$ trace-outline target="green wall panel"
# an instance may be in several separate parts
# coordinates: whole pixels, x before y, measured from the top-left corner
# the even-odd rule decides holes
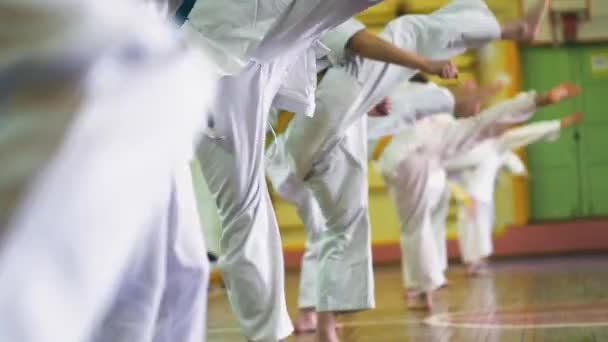
[[[541,143],[533,145],[528,148],[528,156],[531,178],[530,194],[531,216],[532,220],[544,220],[565,219],[580,215],[582,211],[580,200],[580,180],[578,166],[578,153],[575,141],[564,136],[556,144]],[[558,49],[542,47],[523,49],[522,56],[525,88],[545,92],[562,82],[572,80],[573,71],[571,67],[573,63],[571,54],[566,49]],[[561,104],[543,109],[535,116],[534,121],[560,118],[565,114],[573,111],[576,107],[575,101],[569,101]]]
[[[530,171],[532,178],[530,199],[532,220],[541,220],[564,219],[582,217],[608,216],[608,46],[591,45],[576,46],[555,48],[551,47],[536,47],[523,49],[522,58],[524,69],[524,83],[527,88],[544,92],[563,81],[572,81],[582,86],[583,94],[577,98],[562,104],[545,109],[538,114],[534,120],[543,120],[549,118],[558,118],[576,111],[585,112],[586,120],[581,126],[564,131],[560,140],[552,144],[536,144],[528,148]]]
[[[583,88],[582,101],[582,110],[585,114],[586,120],[578,129],[580,133],[580,145],[582,177],[584,190],[584,216],[608,216],[608,71],[608,47],[592,47],[573,51],[579,56],[580,78],[579,82]]]

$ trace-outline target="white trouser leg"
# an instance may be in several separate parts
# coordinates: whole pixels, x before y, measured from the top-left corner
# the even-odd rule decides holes
[[[302,258],[300,277],[298,304],[298,308],[315,308],[317,301],[317,289],[318,283],[317,279],[320,238],[321,231],[326,230],[325,219],[319,206],[310,189],[299,179],[294,179],[301,184],[301,192],[300,197],[296,203],[298,213],[304,224],[307,235],[307,239],[304,254]]]
[[[196,342],[205,341],[205,332],[209,267],[204,240],[200,228],[201,224],[197,215],[196,201],[194,197],[192,180],[189,165],[184,164],[184,168],[177,171],[175,187],[169,220],[170,227],[168,237],[166,266],[167,268],[164,281],[165,287],[157,320],[155,337],[154,342],[169,342],[173,341]]]
[[[489,202],[479,201],[476,213],[476,220],[479,231],[479,236],[478,259],[480,260],[489,257],[493,251],[493,240],[494,214],[494,202]]]
[[[432,210],[431,222],[434,229],[437,242],[438,251],[438,256],[441,263],[441,268],[443,272],[446,272],[448,267],[447,240],[446,227],[446,222],[449,211],[451,194],[449,188],[446,186],[437,206]]]
[[[475,250],[476,248],[475,239],[480,234],[475,234],[477,227],[474,215],[469,211],[472,210],[468,208],[463,204],[459,204],[458,211],[458,242],[461,255],[461,259],[464,264],[468,264],[477,261]]]
[[[289,172],[289,166],[282,149],[280,145],[276,144],[266,151],[268,163],[266,167],[267,175],[271,182],[275,190],[279,193],[282,198],[295,206],[305,228],[307,237],[304,254],[302,258],[301,266],[298,304],[299,308],[312,308],[316,307],[318,251],[320,232],[326,229],[325,222],[322,212],[312,192],[303,181],[294,174]]]
[[[16,195],[20,202],[9,212],[8,225],[2,228],[0,259],[0,339],[4,341],[53,341],[76,342],[88,340],[111,303],[128,264],[140,243],[146,238],[160,214],[166,211],[172,177],[172,168],[192,146],[195,127],[200,127],[203,109],[200,92],[208,83],[192,75],[202,71],[202,56],[175,54],[173,59],[133,61],[103,60],[91,74],[98,76],[87,91],[87,96],[65,136],[58,150],[52,150],[51,156],[37,153],[48,149],[45,139],[30,139],[29,131],[2,141],[2,150],[12,148],[13,154],[0,153],[0,165],[12,165],[25,156],[19,154],[21,141],[29,141],[27,151],[21,150],[35,160],[50,160],[34,179],[25,179]],[[51,113],[38,109],[27,124],[41,127],[53,121]],[[21,108],[8,106],[5,112],[19,113]]]
[[[405,273],[406,287],[413,290],[428,291],[434,290],[446,282],[442,270],[442,266],[437,253],[437,242],[431,222],[431,213],[428,189],[431,169],[431,162],[425,155],[413,153],[407,159],[400,163],[394,173],[394,177],[390,175],[384,175],[390,186],[390,193],[397,207],[401,223],[403,262],[407,271]]]
[[[110,308],[104,315],[104,319],[97,328],[92,340],[96,342],[152,341],[155,333],[155,325],[164,289],[167,253],[170,203],[168,200],[164,211],[150,221],[151,228],[143,238],[137,244],[137,249],[131,257],[115,297]]]
[[[459,213],[459,243],[462,256],[463,262],[468,264],[478,262],[492,254],[493,248],[493,238],[494,212],[493,203],[489,203],[482,201],[477,201],[474,213],[471,214],[465,207]]]
[[[305,252],[302,258],[300,277],[298,303],[298,307],[301,309],[315,308],[317,304],[318,272],[318,259],[320,240],[318,234],[308,234],[306,243]]]
[[[347,138],[326,155],[322,161],[316,164],[310,176],[306,181],[312,190],[326,219],[327,230],[320,233],[317,300],[316,311],[350,311],[374,308],[374,290],[371,254],[371,236],[368,207],[367,160],[365,126],[366,122],[362,120],[353,127],[357,134]]]
[[[201,167],[198,160],[196,159],[191,162],[192,179],[197,205],[197,209],[200,221],[203,222],[201,229],[205,238],[206,248],[209,253],[217,257],[220,253],[220,238],[221,232],[220,221],[217,206],[201,171]]]
[[[215,132],[220,138],[204,137],[201,145],[197,152],[205,179],[217,205],[222,228],[219,266],[223,275],[232,307],[246,337],[255,341],[275,341],[286,337],[293,331],[286,307],[284,292],[284,277],[282,247],[276,220],[270,200],[264,174],[263,155],[267,113],[280,82],[281,68],[279,64],[260,65],[252,63],[238,75],[223,78],[219,83],[217,101],[212,112],[215,118]]]
[[[199,342],[205,340],[206,302],[208,275],[208,263],[197,214],[188,164],[184,162],[182,167],[176,171],[174,184],[170,201],[165,212],[153,222],[154,229],[150,230],[148,237],[139,244],[139,249],[133,257],[112,307],[108,312],[95,337],[95,341],[104,342],[167,342],[172,341]]]

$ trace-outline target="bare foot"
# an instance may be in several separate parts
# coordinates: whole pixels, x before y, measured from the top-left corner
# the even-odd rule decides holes
[[[552,0],[540,0],[537,6],[529,11],[522,19],[502,26],[502,39],[513,40],[523,42],[530,42],[536,39],[540,31],[542,21],[549,9]]]
[[[547,104],[554,104],[564,100],[572,98],[578,96],[581,92],[581,88],[573,83],[564,82],[550,91],[547,95]]]
[[[471,263],[467,268],[467,275],[471,277],[475,277],[485,275],[487,271],[485,262],[481,261],[473,263]]]
[[[536,39],[540,31],[541,25],[542,20],[547,13],[551,4],[552,0],[540,0],[536,8],[533,9],[525,16],[524,21],[526,28],[521,40],[528,42],[532,41]]]
[[[339,342],[337,331],[336,314],[333,312],[318,312],[318,325],[317,332],[315,340],[317,342]]]
[[[408,309],[415,310],[432,310],[433,305],[432,296],[432,292],[411,291],[406,294],[407,300]]]
[[[561,119],[560,125],[562,129],[567,128],[574,125],[579,124],[584,121],[584,114],[580,112],[579,112],[572,114]]]
[[[317,328],[317,314],[314,308],[306,308],[300,310],[297,318],[294,324],[294,328],[295,334],[307,334],[314,333]]]

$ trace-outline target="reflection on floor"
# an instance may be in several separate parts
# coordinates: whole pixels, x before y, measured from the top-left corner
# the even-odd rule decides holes
[[[477,278],[467,278],[462,267],[452,266],[448,275],[450,286],[440,291],[436,299],[436,308],[431,314],[409,311],[404,306],[400,266],[379,267],[375,269],[377,309],[341,317],[344,327],[341,331],[342,341],[456,341],[471,342],[480,341],[608,341],[608,255],[596,255],[522,259],[492,262],[490,274]],[[210,294],[209,308],[208,341],[213,342],[243,341],[223,291],[217,290]],[[288,304],[292,315],[297,311],[298,273],[288,273],[286,281]],[[313,335],[292,337],[288,341],[314,341]]]

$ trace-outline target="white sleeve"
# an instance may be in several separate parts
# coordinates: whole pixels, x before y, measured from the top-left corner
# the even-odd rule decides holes
[[[494,124],[498,121],[515,113],[530,112],[534,112],[536,109],[536,94],[534,91],[521,93],[514,98],[495,105],[488,109],[483,111],[477,116],[459,120],[459,128],[466,136],[475,136],[482,131]]]
[[[492,150],[496,147],[494,146],[493,139],[489,139],[477,144],[475,147],[474,147],[456,155],[449,158],[444,162],[444,167],[450,172],[455,172],[475,167],[483,162],[490,153],[496,153]]]
[[[252,56],[255,59],[261,61],[268,61],[273,60],[275,56],[288,54],[292,51],[298,49],[298,44],[292,44],[295,42],[302,42],[312,37],[316,38],[342,23],[358,13],[382,1],[383,0],[317,0],[295,1],[291,0],[291,5],[287,12],[282,14],[278,21],[274,23]],[[270,39],[265,39],[269,37],[273,37]]]
[[[405,128],[410,127],[410,125],[404,122],[399,116],[395,115],[390,115],[383,117],[369,117],[367,121],[367,128],[368,140],[377,140],[385,136],[391,135],[395,135],[401,132]]]
[[[464,49],[472,49],[479,48],[492,41],[500,39],[501,35],[501,27],[495,15],[484,0],[453,0],[447,5],[441,8],[432,14],[437,19],[443,24],[443,28],[449,38],[447,42],[449,46],[453,48],[460,47]]]
[[[518,155],[512,151],[508,151],[504,157],[503,162],[503,166],[508,169],[512,173],[518,175],[524,175],[527,173],[527,169],[524,163]]]
[[[351,38],[357,33],[365,29],[365,25],[353,18],[351,18],[342,24],[331,30],[322,36],[321,41],[330,51],[327,57],[332,66],[343,64],[349,56],[349,52],[346,46]]]
[[[417,84],[413,83],[411,88],[407,91],[403,93],[403,100],[409,102],[413,108],[414,115],[413,119],[418,120],[423,119],[428,116],[440,113],[454,113],[455,101],[453,94],[446,88],[440,87],[433,83],[421,84]],[[404,119],[408,119],[405,115],[408,113],[404,113],[401,115]],[[398,104],[393,107],[399,107],[399,104]]]
[[[442,113],[452,113],[454,109],[454,98],[451,92],[445,88],[437,86],[433,83],[424,84],[412,82],[404,82],[389,97],[392,102],[392,109],[388,116],[383,118],[368,118],[368,139],[377,139],[383,136],[397,134],[404,129],[413,126],[415,122],[431,115]]]
[[[534,115],[535,113],[536,107],[535,110],[522,112],[514,112],[509,115],[508,115],[497,120],[497,124],[505,126],[510,126],[524,123],[531,119]]]
[[[550,120],[546,121],[537,122],[514,128],[507,131],[500,136],[498,140],[498,146],[501,151],[509,151],[517,149],[542,140],[549,141],[553,141],[559,138],[559,134],[561,129],[561,124],[560,120]]]
[[[464,53],[467,49],[478,48],[492,41],[500,39],[501,33],[500,25],[492,12],[483,0],[453,0],[448,5],[429,15],[404,15],[390,22],[381,36],[399,47],[416,52],[428,58],[435,59],[449,59]]]

